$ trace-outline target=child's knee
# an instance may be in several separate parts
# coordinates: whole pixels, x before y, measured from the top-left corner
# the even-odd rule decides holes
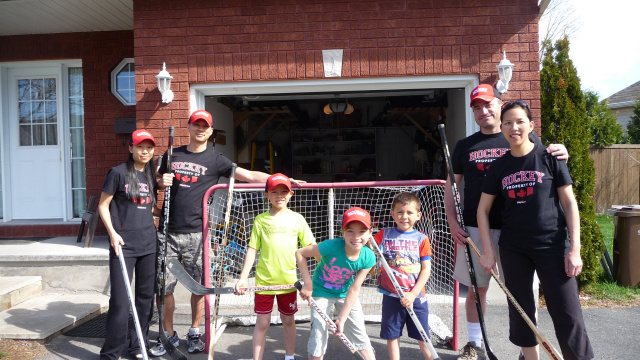
[[[280,312],[280,317],[283,325],[286,326],[290,326],[295,325],[295,319],[294,315],[285,315],[281,313]]]

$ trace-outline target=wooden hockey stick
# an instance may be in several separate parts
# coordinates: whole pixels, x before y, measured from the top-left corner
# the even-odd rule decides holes
[[[186,356],[175,347],[168,338],[164,331],[164,299],[166,295],[166,262],[167,240],[169,221],[169,215],[171,194],[171,186],[165,188],[164,207],[163,240],[160,248],[161,254],[161,269],[158,275],[160,282],[159,319],[159,337],[163,346],[172,358],[176,360],[187,360]],[[169,130],[169,140],[166,164],[167,164],[166,171],[171,173],[171,158],[173,149],[174,127],[170,125]]]
[[[538,340],[551,359],[558,360],[563,360],[561,354],[555,349],[551,343],[538,329],[518,303],[514,297],[492,269],[491,274],[494,279],[498,284],[507,296],[509,300],[523,318],[527,324],[535,334]],[[481,255],[477,247],[470,238],[467,238],[467,243],[471,246],[478,257],[482,256]]]
[[[405,297],[404,292],[400,286],[395,276],[391,270],[378,245],[372,236],[369,241],[376,252],[380,257],[382,265],[387,274],[395,289],[397,294],[401,299]],[[407,310],[414,324],[427,346],[429,351],[435,360],[439,358],[439,357],[432,345],[430,339],[414,311],[412,307],[406,309]]]
[[[325,314],[312,297],[309,297],[309,304],[328,325],[331,331],[335,334],[337,327],[331,318],[326,314]],[[363,360],[365,359],[363,355],[358,351],[350,340],[342,333],[339,337],[340,339],[347,347],[356,358]],[[299,292],[302,288],[302,284],[299,280],[295,284],[295,286]]]
[[[129,300],[133,317],[136,333],[139,341],[140,349],[142,356],[143,360],[148,360],[147,350],[146,350],[144,337],[143,336],[137,311],[135,304],[135,300],[131,289],[130,282],[127,271],[121,245],[118,243],[118,248],[119,260],[127,293]]]
[[[225,214],[223,236],[221,246],[222,252],[227,247],[227,240],[230,217],[235,179],[235,174],[237,166],[236,164],[232,164],[231,173],[229,180],[228,196],[227,201],[227,206]],[[212,360],[214,355],[216,331],[216,327],[218,320],[218,313],[220,301],[220,294],[217,293],[214,304],[214,320],[211,324],[210,332],[211,332],[208,355],[208,360]],[[223,279],[224,278],[223,273],[224,269],[221,269],[218,281],[218,287],[222,287]],[[204,240],[208,242],[208,239]],[[207,273],[206,276],[210,276]]]
[[[203,285],[194,280],[183,267],[177,258],[172,258],[167,261],[167,266],[169,270],[188,291],[196,295],[227,294],[235,293],[235,287],[222,287],[210,288]],[[295,289],[295,285],[291,284],[286,285],[281,285],[259,286],[246,287],[244,291],[269,291],[278,290]]]
[[[487,354],[490,360],[498,360],[490,347],[486,330],[482,308],[480,301],[476,277],[471,256],[471,251],[469,247],[469,241],[467,241],[465,247],[465,253],[474,295],[475,302],[478,315],[479,323]],[[452,166],[452,162],[445,133],[444,124],[439,124],[438,126],[442,140],[443,148],[449,172],[449,176],[454,200],[459,219],[460,226],[466,233],[466,229],[463,220],[463,216],[459,201],[459,195]]]

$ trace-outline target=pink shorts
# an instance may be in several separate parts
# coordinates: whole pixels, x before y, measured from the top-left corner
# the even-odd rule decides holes
[[[273,308],[274,298],[277,298],[278,309],[281,314],[287,316],[292,316],[298,311],[297,304],[297,290],[292,292],[277,295],[255,294],[255,306],[254,311],[258,314],[270,314]]]

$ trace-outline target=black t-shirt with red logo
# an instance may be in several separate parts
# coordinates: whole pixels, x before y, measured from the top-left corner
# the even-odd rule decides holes
[[[567,233],[565,216],[561,207],[557,188],[573,183],[565,161],[559,160],[547,153],[546,147],[535,145],[534,149],[523,157],[513,157],[510,152],[494,162],[487,172],[482,188],[482,192],[503,198],[504,202],[502,213],[502,231],[500,237],[499,245],[513,251],[553,255],[563,255],[566,247]]]
[[[463,207],[463,218],[465,226],[477,227],[477,207],[480,199],[483,180],[486,172],[491,166],[493,161],[501,157],[510,150],[510,145],[502,133],[490,134],[484,134],[481,132],[477,132],[467,137],[458,141],[452,155],[452,166],[454,174],[463,175],[464,182]],[[490,225],[491,229],[500,229],[502,221],[500,212],[502,208],[502,200],[496,197],[489,216]],[[535,143],[541,145],[540,140],[537,134],[533,133],[530,138]]]
[[[124,256],[138,256],[147,255],[155,252],[157,239],[155,223],[152,214],[151,195],[156,189],[150,189],[146,182],[143,172],[135,171],[138,177],[140,198],[132,200],[128,198],[127,170],[125,162],[117,167],[109,169],[102,191],[113,196],[109,209],[113,228],[122,238],[125,243],[123,250]],[[112,253],[113,248],[109,248]]]
[[[186,145],[173,149],[171,160],[171,170],[175,175],[174,181],[171,190],[169,225],[169,233],[193,233],[202,231],[202,206],[203,196],[210,187],[218,183],[219,177],[230,177],[233,163],[223,155],[208,149],[202,152],[196,153],[188,151]],[[166,151],[158,173],[163,174],[167,172]],[[163,231],[164,223],[164,204],[162,214],[159,224],[159,231]]]

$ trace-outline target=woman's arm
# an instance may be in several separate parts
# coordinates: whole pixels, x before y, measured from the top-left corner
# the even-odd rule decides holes
[[[477,221],[483,247],[483,253],[480,259],[480,264],[486,271],[488,274],[496,265],[495,255],[491,243],[490,231],[489,214],[496,195],[490,195],[483,192],[477,210]]]
[[[124,245],[124,242],[120,235],[116,232],[111,221],[110,211],[109,207],[111,200],[112,202],[113,195],[102,191],[98,207],[98,211],[105,227],[107,229],[109,236],[111,245],[114,249],[116,256],[119,256],[118,248],[117,244]]]
[[[568,277],[573,277],[579,275],[582,269],[582,262],[580,254],[581,247],[580,236],[580,222],[579,211],[571,184],[562,186],[557,189],[559,196],[560,202],[564,211],[566,221],[570,240],[570,250],[565,256],[565,271]]]
[[[300,295],[302,299],[307,300],[311,297],[313,288],[311,275],[310,274],[307,263],[307,258],[311,257],[315,257],[317,260],[321,255],[317,244],[313,244],[305,247],[301,248],[296,251],[296,260],[301,276],[303,280],[303,287],[300,291]]]
[[[340,336],[343,332],[344,324],[348,317],[350,313],[353,306],[358,298],[360,288],[371,268],[366,268],[358,271],[353,281],[348,290],[343,307],[335,323],[338,330],[334,335]]]

